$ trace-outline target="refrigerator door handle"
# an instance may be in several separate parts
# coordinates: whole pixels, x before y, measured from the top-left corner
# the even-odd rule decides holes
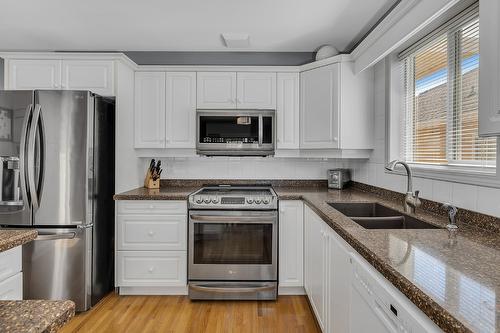
[[[31,202],[28,190],[29,188],[27,171],[26,164],[27,142],[29,131],[29,126],[31,122],[31,119],[33,111],[33,104],[29,104],[26,110],[26,116],[23,122],[22,127],[20,145],[20,172],[21,188],[22,196],[28,205],[29,207],[31,204]]]
[[[43,123],[40,125],[42,120],[41,113],[41,106],[37,103],[33,112],[33,116],[28,137],[27,155],[27,164],[28,186],[32,203],[33,209],[35,212],[39,207],[40,203],[43,179],[43,167],[44,149],[45,141],[44,143]],[[40,132],[40,160],[39,183],[38,190],[35,178],[35,151],[37,130],[39,126],[42,130]]]
[[[76,236],[76,232],[69,232],[68,233],[64,233],[44,234],[39,234],[35,240],[36,241],[52,240],[67,239],[74,239]]]

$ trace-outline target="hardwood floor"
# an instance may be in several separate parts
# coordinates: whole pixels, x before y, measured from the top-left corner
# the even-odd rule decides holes
[[[280,296],[277,301],[191,301],[185,296],[119,296],[114,293],[104,298],[98,305],[88,312],[76,316],[59,332],[63,333],[78,332],[142,332],[271,332],[320,332],[305,296]]]

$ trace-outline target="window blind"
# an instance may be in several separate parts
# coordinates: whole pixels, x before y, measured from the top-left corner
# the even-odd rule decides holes
[[[465,165],[485,167],[495,167],[496,159],[496,138],[482,138],[478,137],[479,32],[478,4],[476,3],[425,38],[400,54],[404,92],[403,137],[402,154],[407,162],[427,164],[454,165]]]

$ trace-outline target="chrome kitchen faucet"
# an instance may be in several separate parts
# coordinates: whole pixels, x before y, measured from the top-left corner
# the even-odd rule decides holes
[[[399,160],[394,160],[385,165],[385,169],[389,171],[394,171],[397,164],[401,164],[406,170],[407,176],[407,189],[404,201],[404,209],[406,213],[415,213],[417,207],[421,207],[421,202],[419,198],[419,192],[418,190],[413,193],[412,186],[413,176],[410,168],[407,163]]]

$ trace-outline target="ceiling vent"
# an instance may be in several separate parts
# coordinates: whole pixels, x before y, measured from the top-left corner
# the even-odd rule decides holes
[[[250,44],[249,39],[249,34],[235,33],[222,33],[221,36],[223,40],[226,47],[229,48],[245,48],[249,47]]]

